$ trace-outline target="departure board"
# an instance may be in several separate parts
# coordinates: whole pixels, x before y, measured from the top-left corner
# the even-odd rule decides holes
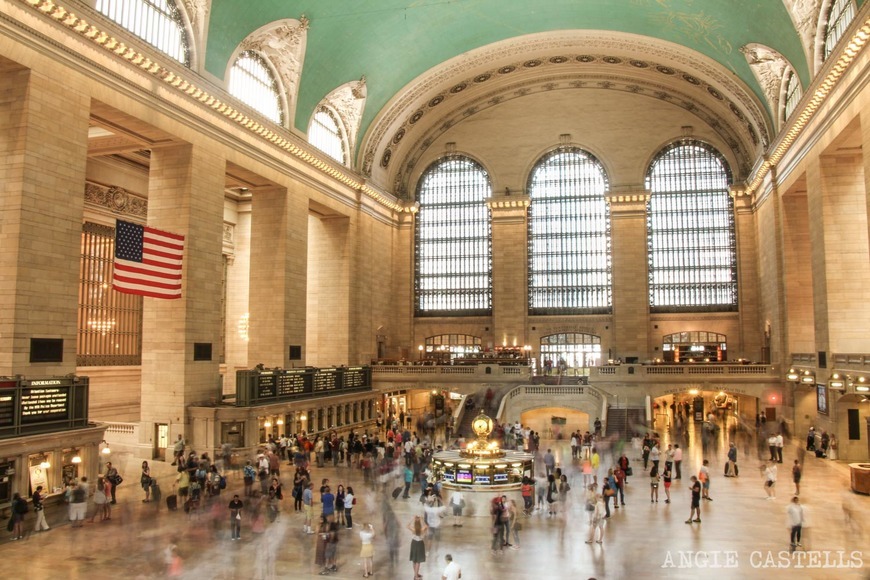
[[[337,388],[337,384],[336,380],[338,376],[336,370],[337,369],[320,369],[314,374],[313,387],[313,391],[318,392],[334,390]]]
[[[277,397],[299,395],[306,393],[306,380],[308,375],[304,369],[285,370],[277,375]]]
[[[257,394],[259,399],[272,398],[276,397],[276,377],[274,373],[270,372],[266,373],[263,373],[259,375],[257,383]]]

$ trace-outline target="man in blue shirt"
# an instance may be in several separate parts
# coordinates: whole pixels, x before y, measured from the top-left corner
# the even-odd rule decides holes
[[[335,504],[335,497],[328,485],[327,485],[321,497],[322,505],[322,514],[328,522],[332,522],[334,520]]]

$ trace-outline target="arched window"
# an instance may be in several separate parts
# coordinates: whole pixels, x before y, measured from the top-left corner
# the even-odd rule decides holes
[[[179,10],[172,0],[96,0],[95,9],[143,40],[186,66],[190,66],[190,45]]]
[[[855,16],[856,11],[853,0],[832,0],[827,14],[825,32],[823,54],[823,60],[827,60]]]
[[[342,164],[346,164],[346,159],[343,135],[339,124],[332,114],[326,109],[322,109],[316,112],[309,126],[308,139],[310,143],[337,161]]]
[[[545,370],[552,369],[558,369],[561,361],[564,361],[564,367],[572,368],[598,366],[601,361],[601,341],[600,336],[582,333],[572,333],[568,332],[550,335],[541,337],[540,350],[540,364]]]
[[[417,197],[420,207],[416,217],[415,312],[416,316],[431,316],[490,315],[492,307],[492,273],[490,216],[485,201],[492,193],[487,173],[478,163],[464,156],[450,156],[435,162],[424,172],[418,187]]]
[[[685,140],[670,145],[659,153],[649,168],[646,185],[651,194],[647,207],[650,306],[653,312],[733,311],[737,309],[736,246],[732,199],[728,190],[731,179],[730,171],[723,156],[709,145],[697,141]]]
[[[283,111],[277,82],[265,61],[259,54],[253,51],[243,51],[238,57],[231,70],[229,77],[229,92],[233,95],[277,124],[283,124]]]
[[[663,362],[675,362],[679,363],[694,362],[718,362],[727,361],[727,337],[719,333],[703,331],[688,331],[675,333],[663,336]]]
[[[450,364],[453,359],[476,353],[482,352],[482,342],[481,337],[471,335],[459,334],[444,334],[425,338],[425,352],[421,353],[422,358],[435,361],[439,364]]]
[[[795,109],[802,96],[802,89],[799,77],[792,68],[786,74],[786,78],[783,103],[783,122],[787,121]]]
[[[546,155],[536,165],[531,174],[528,190],[531,199],[528,224],[529,262],[529,314],[555,314],[609,312],[611,308],[610,218],[605,193],[608,189],[608,179],[600,162],[588,152],[575,148],[563,148]]]

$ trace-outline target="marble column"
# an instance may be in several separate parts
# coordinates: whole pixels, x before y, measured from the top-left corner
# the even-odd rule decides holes
[[[300,185],[298,190],[289,191],[279,187],[254,191],[252,197],[250,279],[250,306],[248,360],[251,366],[261,363],[268,367],[290,367],[289,346],[294,345],[302,346],[302,360],[296,363],[304,365],[305,355],[308,224],[308,199]]]
[[[61,81],[10,65],[0,69],[0,230],[0,375],[22,374],[29,378],[62,375],[75,372],[79,276],[90,100]],[[62,339],[62,361],[33,364],[30,360],[31,338]]]
[[[182,433],[191,445],[200,450],[204,442],[195,440],[193,433],[184,431],[188,421],[186,410],[190,404],[220,401],[221,385],[219,372],[222,281],[223,210],[225,178],[225,159],[213,152],[189,144],[152,150],[149,179],[148,226],[185,236],[182,297],[173,301],[145,297],[143,308],[143,352],[142,361],[140,441],[143,451],[154,446],[155,423],[169,424],[169,440],[174,442],[178,433]],[[194,343],[211,343],[212,355],[210,360],[194,360]]]
[[[611,241],[613,306],[612,357],[637,357],[641,362],[651,356],[656,356],[651,341],[657,344],[659,339],[649,337],[649,298],[646,211],[648,193],[644,190],[635,190],[609,196],[611,215]],[[607,359],[607,350],[601,358]]]
[[[493,324],[492,333],[495,345],[521,348],[527,343],[526,330],[526,322],[528,314],[527,238],[528,234],[527,216],[530,197],[523,195],[500,195],[491,197],[487,202],[492,216],[492,316]]]
[[[816,351],[834,353],[862,353],[866,348],[866,330],[870,325],[870,310],[867,306],[866,290],[870,285],[870,267],[868,238],[867,197],[862,156],[858,154],[824,155],[809,162],[807,170],[808,205],[812,263]]]

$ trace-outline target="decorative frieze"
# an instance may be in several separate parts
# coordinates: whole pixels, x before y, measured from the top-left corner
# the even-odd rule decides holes
[[[147,218],[147,199],[136,195],[118,186],[105,186],[88,182],[85,186],[85,203],[90,204],[117,214],[139,218],[143,220]]]

